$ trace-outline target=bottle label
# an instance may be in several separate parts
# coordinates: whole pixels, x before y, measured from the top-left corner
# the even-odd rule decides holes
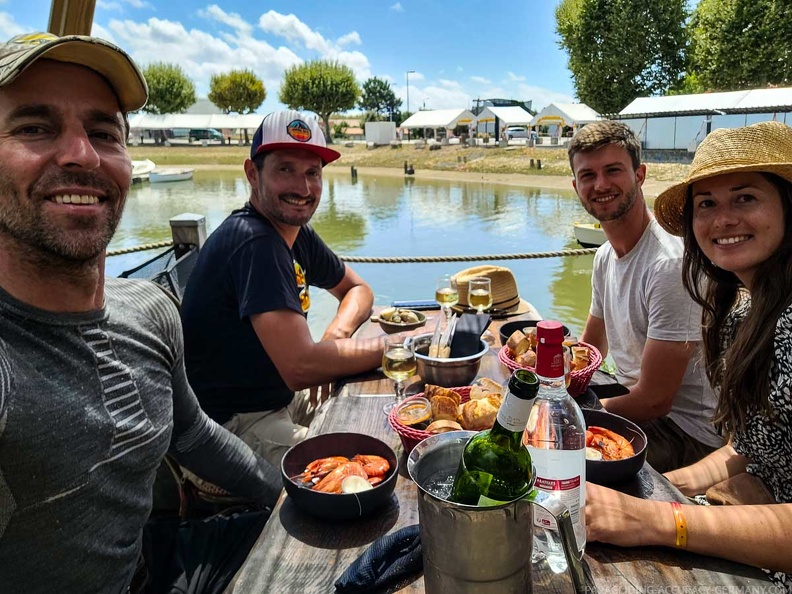
[[[569,509],[578,549],[582,550],[585,544],[585,450],[552,450],[532,447],[528,447],[536,470],[535,488],[551,493],[560,499]],[[552,514],[537,506],[534,511],[534,522],[536,526],[553,530],[557,530],[556,522]]]
[[[512,432],[524,432],[533,404],[533,400],[523,400],[508,393],[497,413],[497,422],[505,429]]]

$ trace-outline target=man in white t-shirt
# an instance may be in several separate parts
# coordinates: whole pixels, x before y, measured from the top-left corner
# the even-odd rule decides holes
[[[608,240],[596,253],[592,278],[592,304],[581,340],[594,345],[606,356],[609,351],[617,367],[617,379],[629,390],[626,394],[601,400],[605,409],[639,423],[647,434],[649,444],[647,459],[656,470],[664,472],[694,463],[724,443],[711,422],[717,400],[707,379],[701,354],[701,310],[689,297],[682,284],[682,240],[663,231],[645,204],[641,188],[647,169],[640,159],[640,141],[626,125],[611,121],[599,121],[583,127],[570,142],[568,153],[573,175],[573,185],[584,208],[600,222]]]

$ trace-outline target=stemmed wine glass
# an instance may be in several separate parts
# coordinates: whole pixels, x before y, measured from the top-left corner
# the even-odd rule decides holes
[[[491,279],[483,277],[477,277],[469,280],[468,301],[469,306],[477,310],[477,314],[481,314],[493,305],[493,296],[491,286]]]
[[[383,412],[387,414],[404,399],[404,386],[403,382],[413,376],[417,370],[417,364],[412,340],[405,340],[402,336],[396,334],[383,337],[383,350],[382,367],[384,374],[395,381],[395,402],[383,405]]]
[[[437,281],[436,285],[435,300],[441,307],[446,318],[449,319],[451,315],[451,307],[457,304],[459,300],[459,295],[456,280],[450,275],[442,275]]]

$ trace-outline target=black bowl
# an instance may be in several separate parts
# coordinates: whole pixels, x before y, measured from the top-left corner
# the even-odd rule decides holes
[[[506,345],[508,338],[517,330],[522,330],[527,327],[535,327],[540,320],[519,320],[506,323],[501,326],[499,330],[501,345]],[[563,325],[563,332],[565,337],[570,335],[570,331],[567,326]]]
[[[635,454],[631,457],[621,460],[586,460],[586,477],[588,481],[602,485],[608,485],[626,482],[632,479],[642,468],[646,458],[647,438],[643,431],[633,422],[620,416],[602,410],[582,409],[583,415],[587,426],[599,426],[617,433],[632,443]]]
[[[329,433],[307,439],[291,447],[283,457],[281,465],[282,477],[285,489],[297,507],[307,513],[322,518],[334,520],[346,520],[364,516],[389,503],[398,478],[398,461],[395,453],[389,446],[379,439],[361,433]],[[372,489],[354,494],[334,494],[315,491],[303,486],[290,478],[301,474],[309,463],[317,459],[333,456],[345,456],[351,459],[355,454],[376,455],[385,458],[390,464],[386,479]]]

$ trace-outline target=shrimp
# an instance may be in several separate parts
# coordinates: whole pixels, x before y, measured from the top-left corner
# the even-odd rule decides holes
[[[347,461],[339,465],[314,486],[312,490],[328,493],[341,493],[341,483],[345,477],[355,475],[368,480],[368,476],[359,462]]]
[[[374,477],[382,477],[389,471],[390,466],[387,460],[382,457],[374,455],[364,455],[358,454],[352,458],[352,461],[360,463],[370,479]]]
[[[292,478],[300,480],[306,483],[312,482],[316,482],[326,476],[341,464],[349,461],[348,458],[341,456],[333,456],[325,458],[317,459],[307,465],[304,472]]]
[[[604,460],[618,460],[630,457],[634,455],[634,450],[629,441],[619,434],[601,427],[595,426],[590,426],[586,432],[586,446],[595,448],[601,452]]]

